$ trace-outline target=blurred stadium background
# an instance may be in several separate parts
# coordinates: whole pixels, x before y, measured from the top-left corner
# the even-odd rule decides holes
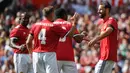
[[[41,10],[42,8],[48,5],[54,5],[58,7],[62,7],[66,9],[67,10],[69,14],[68,16],[71,16],[75,13],[73,12],[77,12],[81,15],[79,19],[78,20],[78,25],[77,29],[81,32],[81,31],[86,30],[88,33],[88,37],[89,35],[92,39],[97,33],[97,29],[95,28],[99,18],[97,12],[97,7],[101,0],[0,0],[0,73],[15,73],[14,71],[13,56],[13,52],[11,47],[9,47],[9,34],[11,29],[15,26],[19,24],[20,15],[22,11],[27,11],[32,15],[30,19],[29,27],[31,27],[32,24],[41,20],[42,19],[42,15]],[[130,73],[130,0],[107,0],[111,3],[112,7],[112,11],[111,12],[112,16],[116,18],[118,23],[118,27],[119,31],[118,36],[119,41],[118,48],[118,61],[113,68],[113,72],[111,73]],[[73,41],[73,46],[75,54],[75,60],[77,64],[77,67],[79,71],[79,73],[93,73],[94,67],[98,60],[99,52],[99,48],[95,47],[88,48],[86,41],[82,41],[82,43],[75,43],[77,42]]]

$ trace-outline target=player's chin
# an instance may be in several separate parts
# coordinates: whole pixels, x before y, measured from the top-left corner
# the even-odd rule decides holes
[[[103,18],[103,15],[101,14],[98,15],[100,16],[98,17]]]

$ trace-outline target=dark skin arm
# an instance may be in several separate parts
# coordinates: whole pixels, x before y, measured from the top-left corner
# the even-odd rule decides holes
[[[78,43],[81,43],[83,39],[83,37],[86,35],[80,34],[76,34],[73,36],[74,40]]]
[[[74,17],[70,17],[72,18],[70,19],[72,24],[72,28],[70,30],[67,34],[68,35],[66,36],[73,37],[74,33],[76,29],[77,23],[78,13],[76,13],[72,16]]]
[[[78,43],[81,43],[83,39],[84,41],[84,37],[88,35],[89,34],[85,31],[83,31],[79,34],[74,34],[73,36],[74,40]]]
[[[15,49],[16,48],[23,51],[26,47],[25,48],[25,44],[19,45],[15,44],[20,40],[16,37],[12,37],[11,39],[10,37],[10,41],[9,45],[13,48]]]

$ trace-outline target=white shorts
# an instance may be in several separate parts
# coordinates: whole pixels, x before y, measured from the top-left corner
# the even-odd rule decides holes
[[[33,52],[33,63],[34,73],[59,73],[58,70],[56,57],[56,53],[54,52],[49,52],[41,53]]]
[[[100,61],[96,64],[95,71],[94,73],[112,73],[112,69],[114,65],[115,62],[113,61],[105,60],[107,61],[102,60],[98,60]]]
[[[34,73],[33,70],[33,68],[31,58],[29,54],[16,54],[15,52],[14,56],[14,60],[15,72],[18,73]]]
[[[72,61],[58,61],[58,69],[60,73],[78,73],[77,66],[76,68],[76,63]]]

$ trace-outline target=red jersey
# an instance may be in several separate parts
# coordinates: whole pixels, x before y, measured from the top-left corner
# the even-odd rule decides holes
[[[66,33],[66,29],[61,27],[61,25],[53,25],[53,23],[46,19],[44,20],[42,20],[42,21],[35,24],[34,23],[34,27],[33,25],[30,33],[33,35],[34,39],[34,47],[33,52],[55,52],[56,50],[56,48],[58,44],[59,38],[64,36]]]
[[[28,28],[23,26],[20,24],[16,26],[10,33],[10,38],[13,37],[17,37],[18,38],[18,42],[16,44],[20,46],[21,45],[26,43],[26,40],[29,33],[29,29]],[[14,48],[14,53],[28,53],[28,50],[27,49],[23,51],[19,50],[18,48]]]
[[[65,60],[70,61],[74,61],[74,54],[72,44],[72,38],[68,37],[66,37],[64,41],[59,40],[59,41],[56,52],[57,56],[57,60],[64,60],[67,61]],[[72,27],[71,23],[66,21],[62,19],[58,19],[53,23],[62,25],[62,27],[66,27],[66,32],[68,32],[71,28]],[[78,33],[77,29],[75,32],[76,33]],[[60,39],[61,39],[61,38],[60,37]]]
[[[108,18],[104,20],[101,20],[101,33],[105,31],[106,31],[106,30],[108,26],[112,26],[114,30],[110,35],[100,41],[100,59],[103,60],[108,60],[117,61],[117,54],[118,42],[117,37],[118,27],[117,23],[115,19],[111,17]]]

